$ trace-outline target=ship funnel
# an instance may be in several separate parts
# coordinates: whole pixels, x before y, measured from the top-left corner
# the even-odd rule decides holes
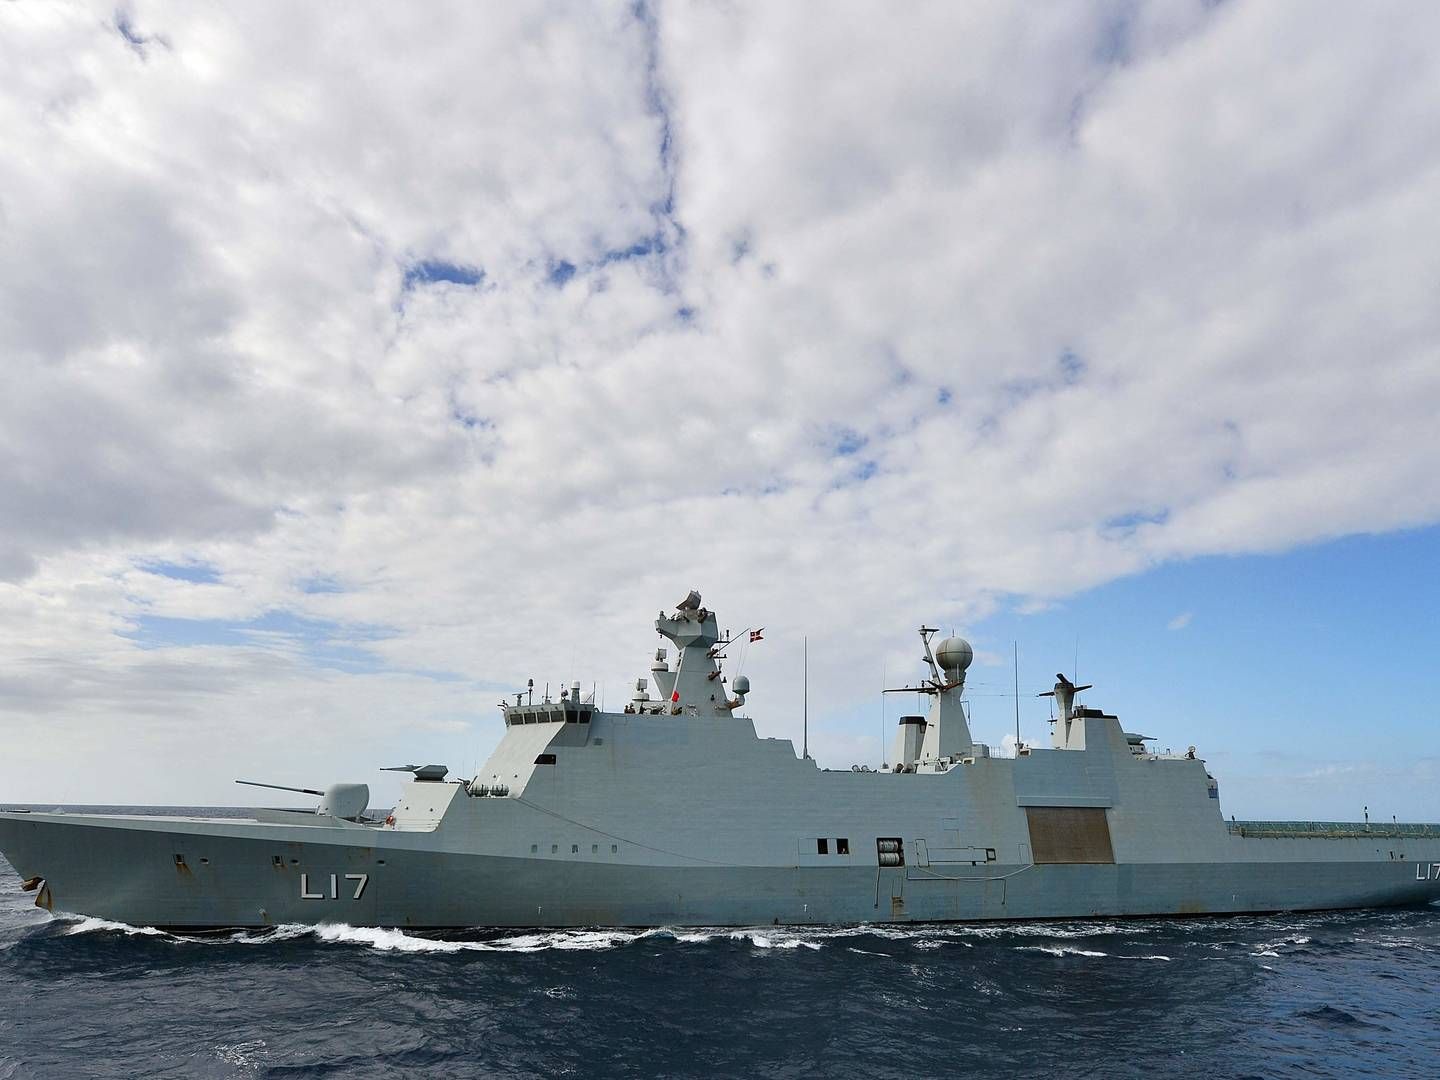
[[[913,772],[913,767],[921,758],[927,726],[926,718],[918,715],[900,716],[894,757],[897,772],[907,767]]]

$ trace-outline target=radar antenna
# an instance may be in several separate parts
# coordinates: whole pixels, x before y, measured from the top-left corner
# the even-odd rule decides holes
[[[1082,691],[1092,688],[1094,684],[1075,685],[1061,673],[1056,673],[1057,682],[1052,690],[1040,693],[1036,697],[1050,697],[1054,698],[1059,708],[1060,718],[1067,721],[1071,719],[1073,714],[1075,696]]]

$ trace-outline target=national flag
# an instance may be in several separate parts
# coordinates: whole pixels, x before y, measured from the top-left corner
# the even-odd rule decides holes
[[[752,643],[762,640],[763,631],[764,627],[749,631],[749,641]]]
[[[680,697],[678,690],[673,691],[670,699],[672,703],[677,703],[680,701]]]

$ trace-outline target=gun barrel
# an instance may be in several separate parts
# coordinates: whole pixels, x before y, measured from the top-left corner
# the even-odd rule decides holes
[[[253,786],[276,790],[282,790],[324,797],[325,792],[313,789],[294,787],[238,779],[234,782],[241,785]]]

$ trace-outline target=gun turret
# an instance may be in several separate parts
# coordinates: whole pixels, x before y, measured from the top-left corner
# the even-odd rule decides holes
[[[360,818],[368,806],[369,794],[368,785],[351,783],[335,783],[328,786],[324,791],[236,779],[236,784],[307,794],[320,797],[321,801],[314,812],[318,815],[329,816],[354,821]]]

